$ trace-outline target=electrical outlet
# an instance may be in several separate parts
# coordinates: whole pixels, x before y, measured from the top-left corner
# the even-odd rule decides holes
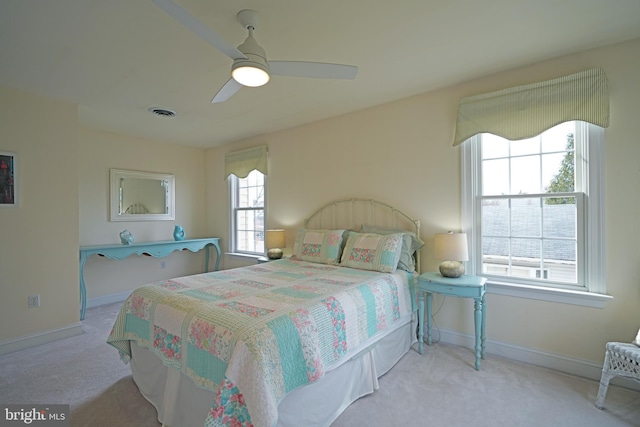
[[[36,308],[40,306],[40,295],[32,295],[28,297],[28,308]]]

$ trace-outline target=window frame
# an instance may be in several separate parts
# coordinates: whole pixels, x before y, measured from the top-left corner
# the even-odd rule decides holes
[[[469,260],[466,264],[467,274],[487,277],[489,291],[498,294],[602,308],[607,300],[612,298],[606,294],[605,257],[604,160],[604,128],[584,122],[577,122],[576,137],[580,132],[586,137],[575,140],[575,157],[577,174],[576,179],[581,178],[582,182],[576,182],[576,193],[583,193],[583,223],[578,232],[578,239],[584,259],[583,264],[579,268],[583,269],[585,287],[581,289],[574,287],[550,286],[543,283],[521,280],[511,277],[482,274],[481,220],[482,174],[481,138],[478,134],[465,141],[461,146],[462,224],[463,232],[467,233],[469,244]]]
[[[256,169],[250,173],[256,172],[262,174],[263,178],[263,194],[264,202],[262,208],[252,207],[243,208],[237,206],[238,202],[239,181],[244,178],[239,178],[234,174],[230,174],[228,178],[229,184],[229,252],[234,255],[257,258],[265,256],[266,252],[266,248],[261,252],[256,252],[239,250],[237,244],[238,244],[236,216],[238,210],[247,211],[263,211],[264,223],[264,232],[266,232],[267,214],[267,175]]]

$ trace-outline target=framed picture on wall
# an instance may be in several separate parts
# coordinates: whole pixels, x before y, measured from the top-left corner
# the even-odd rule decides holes
[[[0,207],[13,207],[18,206],[18,195],[17,186],[18,182],[17,165],[17,154],[15,153],[0,151]]]

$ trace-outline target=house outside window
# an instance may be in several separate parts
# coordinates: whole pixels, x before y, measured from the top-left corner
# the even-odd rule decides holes
[[[229,176],[231,217],[230,244],[232,253],[260,256],[265,254],[265,207],[266,175],[257,170],[252,170],[245,179],[233,175]]]
[[[605,294],[604,273],[604,186],[602,181],[603,149],[603,128],[584,122],[570,121],[559,124],[532,138],[513,141],[488,133],[477,134],[464,143],[462,152],[463,188],[463,219],[465,231],[470,235],[470,260],[467,267],[469,273],[487,277],[490,283],[598,293]]]

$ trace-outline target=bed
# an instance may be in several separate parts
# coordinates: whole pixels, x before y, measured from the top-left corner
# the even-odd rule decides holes
[[[378,378],[389,370],[415,343],[417,324],[415,286],[420,267],[420,223],[392,206],[373,200],[349,199],[329,203],[312,214],[298,231],[292,257],[257,265],[160,281],[135,289],[122,307],[107,342],[118,350],[123,361],[130,364],[133,377],[142,395],[156,407],[159,421],[167,427],[214,426],[329,426],[352,401],[378,389]]]

